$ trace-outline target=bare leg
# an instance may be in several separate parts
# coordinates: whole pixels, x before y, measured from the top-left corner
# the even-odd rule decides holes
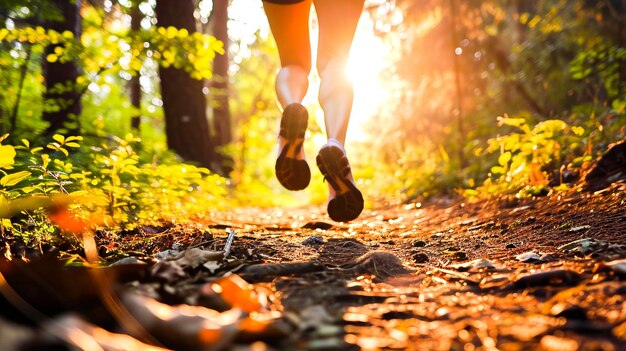
[[[320,105],[324,111],[327,135],[329,139],[335,139],[344,145],[353,99],[353,88],[347,77],[345,68],[355,31],[363,8],[364,0],[314,0],[314,5],[319,19],[319,42],[317,58],[317,68],[321,78],[319,94]]]
[[[353,101],[353,87],[346,75],[346,64],[354,35],[364,4],[364,0],[314,0],[314,5],[318,16],[320,32],[317,59],[317,67],[321,80],[319,94],[319,101],[324,113],[328,142],[320,151],[317,157],[317,164],[329,185],[329,192],[328,213],[333,220],[345,222],[355,219],[361,212],[363,208],[363,198],[354,181],[344,147],[347,129]]]
[[[312,0],[306,0],[295,4],[276,4],[267,2],[263,3],[273,36],[276,41],[281,61],[281,68],[276,78],[276,90],[277,96],[283,110],[280,131],[278,139],[279,153],[275,167],[276,175],[280,183],[289,190],[302,190],[310,183],[310,170],[305,158],[303,144],[308,122],[308,113],[301,103],[308,89],[308,75],[311,68],[311,53],[309,31],[309,17],[311,9]]]
[[[300,3],[286,5],[262,2],[275,40],[278,48],[281,62],[281,68],[276,78],[276,89],[278,100],[283,108],[292,103],[300,103],[304,97],[308,88],[308,75],[311,68],[311,53],[309,31],[309,19],[311,8],[311,0],[307,0]]]

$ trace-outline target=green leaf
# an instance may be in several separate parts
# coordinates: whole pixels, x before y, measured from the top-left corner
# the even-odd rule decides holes
[[[0,179],[0,185],[7,187],[15,185],[25,179],[31,176],[31,172],[25,171],[20,171],[15,173],[9,174]]]
[[[10,166],[14,164],[14,159],[16,155],[16,153],[14,147],[10,145],[0,145],[0,168]]]

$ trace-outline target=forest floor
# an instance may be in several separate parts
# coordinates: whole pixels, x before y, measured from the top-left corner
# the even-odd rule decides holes
[[[290,209],[245,208],[213,213],[205,221],[190,225],[143,226],[132,232],[96,234],[100,257],[114,264],[95,270],[71,263],[73,256],[54,251],[57,259],[51,260],[37,250],[19,245],[18,238],[4,237],[4,254],[15,258],[0,265],[6,284],[0,284],[4,299],[0,304],[0,349],[95,349],[114,350],[149,349],[143,342],[181,350],[496,350],[626,350],[626,260],[626,198],[626,185],[622,181],[598,192],[576,192],[511,203],[494,202],[464,203],[459,200],[441,200],[364,211],[357,220],[346,224],[332,222],[321,207]],[[29,264],[22,264],[18,257],[30,257]],[[228,235],[235,237],[229,250]]]

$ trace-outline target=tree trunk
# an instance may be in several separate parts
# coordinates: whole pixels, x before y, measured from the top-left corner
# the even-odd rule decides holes
[[[213,126],[216,138],[216,144],[219,146],[224,146],[232,142],[231,115],[229,105],[229,88],[228,79],[229,57],[228,53],[229,41],[227,29],[228,15],[228,0],[214,0],[213,5],[212,26],[214,36],[224,44],[224,54],[216,56],[213,63],[213,70],[212,89],[214,102],[213,111]],[[229,174],[233,169],[233,162],[231,158],[225,155],[221,155],[221,163],[224,174]]]
[[[159,67],[159,73],[161,84],[161,90],[166,126],[166,134],[168,147],[175,152],[185,160],[195,162],[216,172],[220,172],[219,165],[219,159],[215,150],[215,146],[210,137],[206,109],[206,98],[202,91],[204,81],[192,79],[184,70],[171,67],[167,68]],[[167,27],[172,26],[180,29],[185,28],[191,33],[196,32],[196,24],[193,16],[194,6],[193,0],[157,0],[156,13],[159,26]]]
[[[49,123],[46,134],[51,135],[59,131],[63,132],[64,127],[71,134],[76,133],[79,129],[77,125],[67,127],[71,117],[78,117],[81,112],[81,93],[76,85],[76,80],[79,75],[79,69],[76,62],[72,61],[63,63],[59,62],[47,62],[46,57],[50,54],[54,53],[55,48],[63,45],[49,45],[45,50],[43,57],[42,70],[45,81],[46,91],[44,94],[44,101],[52,103],[53,108],[48,108],[44,110],[42,118]],[[81,4],[81,0],[51,0],[59,9],[64,19],[63,21],[47,22],[47,28],[60,32],[69,31],[73,33],[75,38],[79,38],[81,31],[81,20],[79,11]]]
[[[132,106],[138,110],[137,114],[131,118],[131,127],[134,132],[139,133],[141,118],[141,92],[140,79],[141,75],[140,72],[136,72],[131,79],[129,84],[131,101]],[[139,1],[132,2],[131,15],[131,30],[135,32],[140,31],[140,23],[142,19],[142,14],[139,8]]]

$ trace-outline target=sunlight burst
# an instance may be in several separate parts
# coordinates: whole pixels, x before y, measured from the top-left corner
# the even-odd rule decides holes
[[[380,109],[387,96],[382,73],[390,64],[389,49],[383,39],[375,35],[371,21],[368,17],[363,16],[360,22],[355,35],[347,68],[347,75],[354,85],[355,97],[351,117],[350,128],[348,133],[349,137],[361,141],[368,137],[365,131],[364,127]]]

